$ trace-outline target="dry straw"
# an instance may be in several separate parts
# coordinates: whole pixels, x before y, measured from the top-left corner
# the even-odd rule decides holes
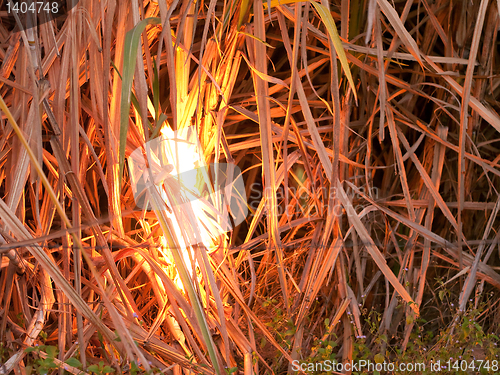
[[[365,321],[370,310],[380,313],[379,333],[395,339],[391,345],[406,349],[418,317],[427,318],[431,330],[453,322],[470,305],[477,308],[486,292],[495,291],[481,321],[486,328],[498,322],[499,263],[496,256],[499,198],[499,91],[497,38],[499,13],[495,2],[473,1],[467,10],[445,0],[413,2],[363,1],[154,1],[81,0],[62,17],[23,31],[5,14],[0,12],[0,268],[0,363],[0,375],[23,369],[34,357],[23,350],[43,342],[58,347],[57,367],[73,356],[86,365],[66,367],[73,374],[101,361],[126,374],[133,360],[144,371],[154,368],[181,373],[222,374],[236,367],[242,374],[290,372],[292,360],[321,356],[316,339],[336,341],[338,357],[347,360],[354,356],[353,338],[368,336],[366,344],[379,353],[388,353],[387,342],[376,341]],[[210,241],[185,248],[207,230],[201,223],[214,219],[209,213],[183,212],[174,204],[184,200],[179,188],[163,186],[167,202],[154,188],[150,192],[152,210],[136,205],[126,158],[159,136],[166,126],[174,130],[194,125],[203,150],[199,164],[233,162],[242,169],[250,213],[245,222],[228,233],[210,230]],[[460,311],[445,309],[433,289],[436,279],[443,279]]]

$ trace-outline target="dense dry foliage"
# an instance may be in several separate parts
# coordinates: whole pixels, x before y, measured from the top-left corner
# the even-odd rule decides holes
[[[462,314],[473,311],[479,327],[489,333],[499,326],[499,294],[500,124],[498,96],[500,89],[498,37],[499,13],[497,1],[359,0],[308,2],[276,1],[152,1],[81,0],[63,17],[23,32],[6,14],[0,13],[0,97],[0,265],[0,373],[25,374],[28,363],[39,372],[48,371],[34,359],[48,357],[59,369],[63,360],[71,374],[103,361],[99,369],[127,373],[158,368],[172,374],[190,368],[197,373],[287,373],[293,360],[353,359],[362,354],[359,344],[391,360],[418,340],[422,347],[451,345],[446,337],[419,339],[424,332],[453,334],[463,326]],[[126,157],[157,135],[162,127],[180,128],[196,125],[206,163],[234,162],[242,169],[250,213],[245,222],[210,245],[195,246],[187,262],[197,266],[194,273],[171,248],[174,261],[167,261],[164,237],[176,236],[164,206],[149,211],[136,206]],[[187,219],[178,224],[187,232],[197,231]],[[42,350],[27,354],[24,349],[43,344]],[[479,344],[466,335],[463,341],[473,346]]]

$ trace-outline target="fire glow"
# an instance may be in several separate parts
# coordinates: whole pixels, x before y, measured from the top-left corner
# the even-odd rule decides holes
[[[218,163],[206,165],[203,159],[203,152],[194,126],[181,128],[175,132],[167,126],[161,130],[161,136],[146,143],[144,148],[137,148],[129,158],[129,164],[132,186],[137,206],[144,209],[151,209],[151,189],[155,190],[164,206],[160,208],[168,220],[174,244],[180,251],[185,268],[191,275],[196,267],[193,250],[193,246],[202,245],[210,252],[218,248],[221,243],[227,241],[226,232],[244,220],[247,210],[244,185],[239,168],[232,164]],[[173,266],[171,247],[165,236],[160,236],[159,251],[167,263]],[[183,290],[178,273],[174,279],[178,287]]]

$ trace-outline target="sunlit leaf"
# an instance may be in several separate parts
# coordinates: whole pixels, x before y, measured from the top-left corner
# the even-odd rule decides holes
[[[319,3],[312,1],[310,2],[316,9],[326,27],[330,37],[334,45],[337,54],[350,85],[355,98],[357,98],[356,90],[355,86],[350,70],[343,46],[340,38],[333,18],[327,8]]]
[[[315,8],[322,20],[326,27],[328,33],[333,43],[339,60],[345,73],[355,98],[357,98],[356,89],[348,63],[343,46],[334,21],[332,16],[328,9],[320,3],[313,1],[309,1]],[[273,0],[269,3],[271,7],[275,7],[280,5],[303,2],[299,0]],[[264,4],[264,8],[266,9],[268,5]]]

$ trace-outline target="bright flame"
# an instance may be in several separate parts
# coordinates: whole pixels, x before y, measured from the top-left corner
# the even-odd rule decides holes
[[[167,169],[171,169],[170,178],[164,178],[160,183],[167,184],[170,191],[176,191],[175,198],[183,201],[176,202],[167,194],[165,186],[161,186],[159,190],[160,196],[173,211],[167,211],[166,215],[171,221],[176,238],[181,249],[184,262],[188,271],[192,274],[193,270],[192,260],[194,256],[193,252],[188,250],[193,245],[200,243],[194,238],[198,238],[209,251],[217,247],[217,240],[224,232],[214,219],[218,215],[210,216],[206,215],[210,205],[202,198],[207,193],[205,189],[211,186],[203,159],[195,127],[186,127],[175,132],[169,127],[164,127],[161,132],[164,138],[161,144],[161,152],[171,166]],[[160,251],[166,259],[171,259],[170,264],[174,264],[171,256],[166,254],[166,249],[170,254],[165,236],[160,237],[161,244]],[[185,290],[177,273],[174,280],[179,289]],[[192,234],[197,231],[198,236]],[[192,216],[188,212],[192,210]]]
[[[227,239],[224,234],[242,222],[248,213],[244,184],[241,170],[233,163],[214,163],[209,166],[205,165],[201,146],[195,126],[188,126],[175,131],[168,127],[163,127],[160,136],[147,142],[144,148],[137,148],[129,157],[129,163],[131,183],[137,206],[147,210],[152,208],[150,204],[154,194],[167,205],[162,210],[168,219],[170,232],[175,235],[186,269],[193,274],[193,254],[188,250],[201,243],[209,251],[216,249],[220,242]],[[167,263],[174,266],[171,254],[172,249],[168,249],[166,238],[162,238],[159,250],[163,255]]]

